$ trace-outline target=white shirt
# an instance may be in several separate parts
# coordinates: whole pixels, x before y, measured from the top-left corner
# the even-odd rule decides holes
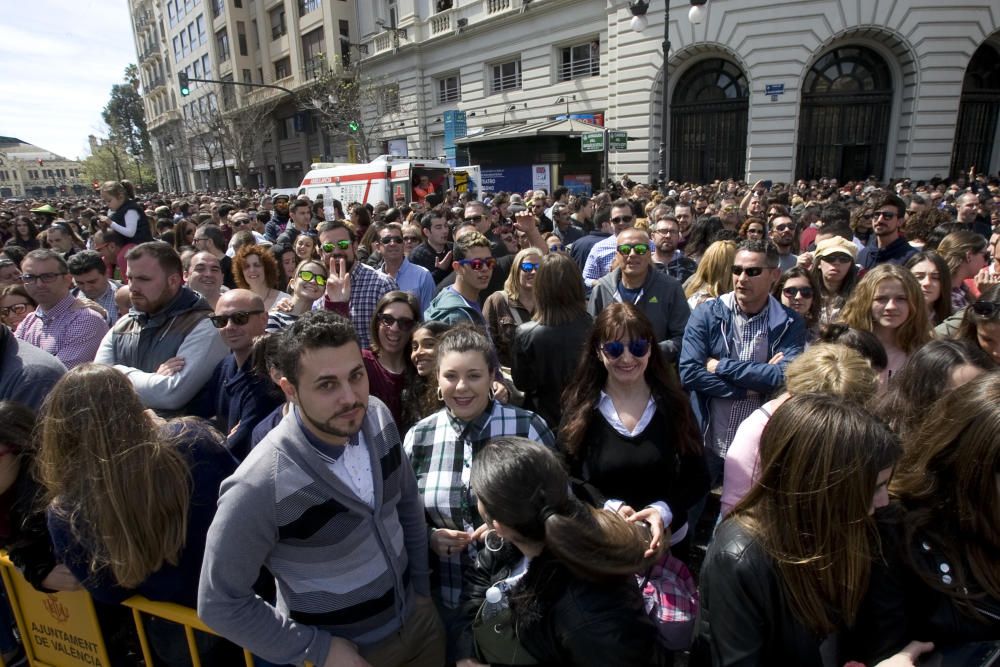
[[[372,475],[371,462],[367,444],[363,434],[360,430],[354,439],[345,446],[343,454],[338,459],[333,459],[317,450],[320,456],[338,479],[345,483],[358,498],[374,509],[374,484]]]

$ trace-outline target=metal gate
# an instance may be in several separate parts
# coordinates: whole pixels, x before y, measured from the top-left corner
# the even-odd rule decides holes
[[[797,148],[796,178],[812,179],[835,177],[841,181],[863,179],[873,175],[879,179],[883,179],[893,91],[890,71],[884,60],[872,50],[856,46],[836,48],[823,55],[808,72],[804,80]]]
[[[745,175],[748,107],[748,89],[745,77],[739,67],[728,61],[720,59],[709,59],[696,64],[683,75],[674,90],[671,113],[670,173],[672,179],[684,182],[708,183],[716,179],[732,178],[743,179]]]
[[[989,44],[982,44],[971,59],[964,79],[957,123],[950,171],[953,178],[975,166],[979,172],[988,172],[1000,115],[1000,52]]]

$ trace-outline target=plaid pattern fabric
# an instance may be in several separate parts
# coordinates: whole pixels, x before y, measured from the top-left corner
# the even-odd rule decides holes
[[[651,567],[645,577],[637,575],[647,614],[659,628],[659,638],[662,644],[672,650],[689,649],[699,606],[699,595],[697,587],[689,570],[681,561],[668,553]]]
[[[583,275],[586,285],[591,286],[598,280],[610,272],[617,250],[617,235],[611,235],[595,244],[588,255],[583,271]]]
[[[735,337],[736,358],[741,361],[767,362],[768,358],[759,358],[760,340],[764,342],[763,349],[767,351],[769,307],[765,307],[760,313],[748,318],[736,304],[734,311],[734,319],[738,318],[743,321],[742,331],[737,333]],[[725,450],[718,453],[724,457],[740,424],[764,403],[764,397],[754,392],[748,392],[747,398],[734,401],[732,405],[724,444]]]
[[[109,285],[104,294],[93,300],[97,303],[105,310],[107,314],[106,321],[110,327],[116,323],[119,317],[118,309],[115,299],[116,292],[120,286],[120,282],[113,280],[108,280]],[[70,293],[77,297],[86,298],[82,291],[78,289],[73,289]]]
[[[387,292],[398,289],[396,281],[390,277],[365,264],[360,261],[356,260],[350,272],[351,281],[350,306],[350,318],[358,335],[361,348],[366,349],[370,348],[370,325],[378,302]]]
[[[102,340],[109,329],[107,322],[96,312],[77,304],[76,298],[69,294],[47,312],[40,306],[33,312],[28,314],[16,329],[15,336],[55,356],[69,369],[94,360]]]
[[[482,524],[469,484],[472,458],[488,440],[501,436],[521,436],[555,448],[555,437],[542,418],[531,412],[495,401],[484,413],[471,422],[464,422],[456,418],[445,408],[417,423],[406,435],[404,449],[410,459],[430,527],[466,531],[471,531]],[[467,550],[443,558],[431,551],[432,588],[436,585],[443,603],[450,608],[458,607],[464,569],[475,563],[476,550],[471,544]]]

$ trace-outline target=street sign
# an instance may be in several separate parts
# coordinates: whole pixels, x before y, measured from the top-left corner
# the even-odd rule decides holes
[[[784,93],[784,83],[780,84],[766,84],[765,89],[765,94],[769,96],[774,95],[780,95]]]
[[[609,132],[609,145],[611,150],[627,150],[627,143],[628,139],[627,132],[613,130]]]
[[[600,152],[604,150],[604,132],[592,132],[590,133],[585,133],[581,135],[581,152]]]

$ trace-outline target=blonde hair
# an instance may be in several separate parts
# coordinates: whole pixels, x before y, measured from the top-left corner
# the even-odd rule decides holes
[[[37,460],[38,478],[45,488],[50,510],[65,519],[75,539],[91,550],[90,572],[95,573],[108,568],[119,586],[134,589],[165,563],[177,566],[186,538],[190,492],[190,474],[186,461],[172,442],[162,438],[128,379],[120,372],[105,365],[83,364],[68,372],[53,388],[39,413],[40,443]]]
[[[948,266],[950,273],[954,278],[959,268],[965,261],[968,254],[981,252],[987,248],[989,242],[984,237],[977,233],[965,230],[959,230],[947,234],[941,241],[936,249],[937,253],[943,257]]]
[[[530,247],[521,250],[516,254],[509,274],[504,284],[504,291],[510,299],[519,299],[521,290],[520,277],[522,273],[520,266],[522,262],[528,257],[534,255],[541,259],[543,253],[538,248]]]
[[[826,394],[856,401],[863,404],[875,397],[878,386],[878,375],[867,360],[857,351],[846,346],[832,343],[821,343],[812,346],[789,364],[786,370],[786,391],[793,395],[812,393]]]
[[[905,322],[896,329],[895,334],[896,343],[906,354],[910,354],[931,339],[927,310],[919,283],[909,270],[893,264],[885,263],[873,267],[858,283],[840,313],[840,319],[850,327],[874,332],[874,324],[871,312],[875,294],[879,285],[887,280],[895,279],[901,283],[907,299],[909,313]],[[940,298],[948,298],[947,294]]]
[[[706,291],[712,299],[733,290],[732,269],[736,252],[736,242],[729,240],[713,242],[705,251],[694,275],[690,278],[685,287],[685,296],[689,298],[701,291]]]

